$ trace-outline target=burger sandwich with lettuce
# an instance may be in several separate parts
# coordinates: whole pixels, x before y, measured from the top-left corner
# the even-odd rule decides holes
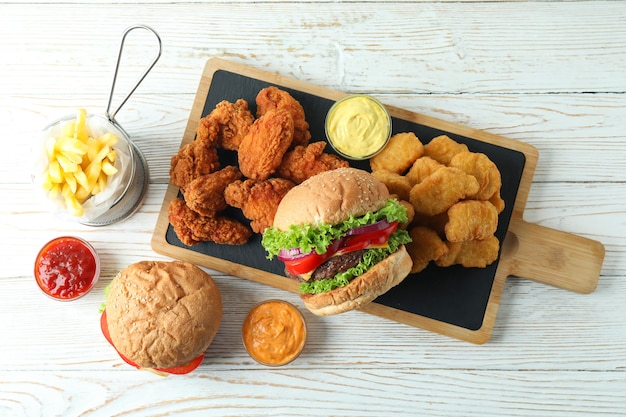
[[[285,264],[285,275],[300,281],[300,295],[306,307],[316,315],[333,315],[362,307],[404,280],[413,265],[404,245],[411,241],[407,232],[397,227],[407,220],[406,210],[395,198],[391,198],[385,185],[366,171],[353,168],[340,168],[316,175],[290,190],[283,198],[275,214],[273,226],[265,230],[262,241],[270,259],[277,257]]]

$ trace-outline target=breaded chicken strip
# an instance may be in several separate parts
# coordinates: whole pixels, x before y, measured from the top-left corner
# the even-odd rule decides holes
[[[243,99],[239,99],[234,103],[224,100],[217,104],[215,108],[206,116],[199,121],[197,132],[197,137],[202,138],[214,143],[219,147],[230,150],[236,151],[244,137],[248,132],[254,121],[254,117],[248,107],[248,102]]]
[[[227,208],[227,204],[224,197],[224,190],[228,185],[236,180],[241,179],[242,175],[236,166],[228,166],[213,173],[201,176],[193,180],[184,188],[183,193],[187,206],[191,209],[204,216],[214,217],[220,212]]]
[[[324,153],[326,142],[320,141],[305,146],[299,145],[292,150],[286,153],[281,163],[276,172],[278,176],[288,179],[297,184],[301,183],[312,176],[322,172],[342,167],[348,167],[349,163],[336,155]]]
[[[219,244],[241,245],[246,243],[251,235],[250,229],[245,225],[233,219],[224,216],[212,217],[203,216],[192,210],[187,206],[184,200],[180,198],[176,198],[170,202],[168,209],[168,215],[169,221],[172,225],[176,234],[181,242],[187,246],[191,246],[203,241],[212,241]]]
[[[301,104],[296,100],[286,91],[280,89],[274,86],[270,86],[261,90],[257,95],[256,99],[257,109],[257,118],[271,110],[284,109],[289,111],[294,121],[294,126],[293,145],[307,145],[311,137],[309,130],[309,125],[306,120],[304,110]]]
[[[287,179],[279,178],[270,178],[270,179],[259,181],[249,179],[244,181],[235,181],[226,188],[225,193],[226,202],[230,205],[241,209],[245,217],[251,220],[250,226],[255,233],[262,233],[268,227],[272,226],[277,208],[284,195],[296,185]]]
[[[294,123],[291,115],[287,110],[280,109],[276,110],[270,110],[254,122],[248,133],[241,142],[238,153],[239,168],[246,177],[258,180],[264,180],[274,173],[280,164],[284,155],[292,143],[294,131]]]
[[[184,146],[171,158],[170,167],[170,179],[173,184],[183,189],[192,181],[196,178],[200,176],[209,174],[218,170],[220,166],[219,158],[216,149],[212,144],[205,140],[200,140],[196,140]]]

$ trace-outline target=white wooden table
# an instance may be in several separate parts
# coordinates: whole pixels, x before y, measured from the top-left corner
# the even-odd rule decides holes
[[[0,141],[0,416],[296,415],[551,416],[626,415],[626,138],[626,3],[617,1],[537,2],[185,2],[156,0],[108,2],[0,2]],[[302,357],[287,367],[272,369],[254,363],[241,345],[239,329],[245,313],[255,302],[276,297],[299,303],[296,295],[212,270],[225,304],[223,324],[201,367],[189,376],[164,378],[126,366],[101,336],[98,321],[103,288],[123,266],[144,259],[168,259],[153,252],[149,244],[168,181],[169,158],[178,148],[204,63],[211,57],[219,57],[341,91],[371,93],[385,103],[532,144],[540,155],[526,210],[526,220],[603,242],[607,250],[597,290],[584,296],[514,277],[507,280],[490,342],[476,346],[357,311],[323,319],[307,315],[311,336]],[[126,222],[98,228],[58,220],[38,207],[30,185],[29,150],[39,128],[81,106],[94,113],[104,113],[121,32],[136,22],[153,26],[163,38],[163,57],[117,117],[144,153],[150,166],[150,184],[143,207]],[[46,298],[33,283],[33,260],[42,243],[61,234],[82,236],[94,244],[104,265],[97,288],[78,301],[63,304]],[[124,65],[119,92],[132,83],[152,53],[152,38],[138,36]]]

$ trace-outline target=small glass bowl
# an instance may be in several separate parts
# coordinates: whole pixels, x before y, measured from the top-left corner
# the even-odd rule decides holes
[[[352,94],[339,100],[333,104],[326,115],[325,124],[325,131],[328,141],[336,152],[346,158],[354,160],[363,160],[371,158],[378,153],[387,145],[392,133],[392,119],[384,105],[379,101],[371,96],[360,94]]]
[[[126,132],[118,125],[112,122],[106,117],[93,114],[87,114],[86,123],[91,137],[99,137],[106,133],[114,133],[119,141],[112,147],[117,155],[114,165],[118,172],[110,178],[105,190],[97,195],[92,195],[82,204],[84,213],[81,217],[71,215],[66,208],[63,196],[60,194],[52,199],[42,187],[43,179],[49,163],[46,149],[48,142],[61,136],[63,127],[69,122],[76,119],[76,114],[63,117],[51,123],[42,130],[40,140],[33,149],[34,165],[31,177],[34,186],[44,204],[48,207],[50,211],[61,217],[87,224],[105,214],[123,198],[128,191],[135,176],[135,160],[130,140]]]
[[[276,367],[289,364],[299,357],[306,343],[307,335],[307,326],[303,315],[297,307],[286,301],[275,299],[270,299],[254,306],[248,314],[242,325],[242,342],[249,355],[257,362],[263,365]]]
[[[70,301],[78,299],[88,293],[99,280],[100,272],[100,258],[92,245],[82,238],[71,236],[62,236],[51,240],[44,245],[35,258],[34,272],[35,280],[42,292],[52,299],[63,301]]]

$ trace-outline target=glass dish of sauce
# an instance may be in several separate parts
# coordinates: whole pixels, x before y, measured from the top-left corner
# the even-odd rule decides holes
[[[327,138],[332,147],[342,156],[350,159],[359,160],[371,158],[383,149],[391,136],[391,118],[384,105],[374,98],[366,95],[348,95],[334,104],[330,109],[325,119],[325,129]]]
[[[34,272],[37,284],[44,293],[54,299],[67,301],[76,299],[86,294],[95,284],[98,280],[100,272],[100,261],[95,249],[86,241],[80,238],[68,236],[56,238],[45,244],[36,257]]]
[[[243,344],[251,357],[259,363],[270,366],[280,366],[290,363],[298,357],[304,348],[307,334],[306,324],[303,315],[293,304],[279,300],[268,300],[257,305],[249,312],[243,324],[242,331]]]

